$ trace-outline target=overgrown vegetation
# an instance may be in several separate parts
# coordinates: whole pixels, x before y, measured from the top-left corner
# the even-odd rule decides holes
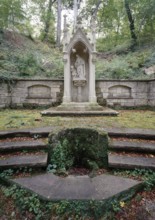
[[[16,78],[63,78],[63,69],[62,52],[54,48],[49,47],[48,44],[37,41],[33,41],[26,37],[19,34],[9,31],[0,32],[0,49],[1,47],[0,56],[0,81],[11,81]],[[144,73],[144,69],[155,65],[155,59],[154,48],[150,47],[141,47],[135,52],[130,51],[124,52],[128,49],[121,44],[120,48],[116,48],[112,51],[107,53],[99,53],[98,58],[96,64],[96,78],[111,79],[150,79],[154,77],[154,75],[147,75]],[[104,41],[98,44],[100,49]]]
[[[56,202],[49,202],[41,200],[37,195],[33,193],[33,194],[22,188],[18,187],[15,185],[12,186],[8,187],[2,186],[2,190],[6,197],[7,197],[14,200],[15,205],[18,209],[19,213],[21,213],[23,217],[24,216],[29,214],[27,213],[32,213],[28,215],[31,217],[30,219],[40,220],[44,218],[49,219],[54,218],[65,219],[72,218],[76,220],[100,219],[102,217],[106,220],[106,219],[111,220],[114,218],[114,213],[120,211],[123,206],[124,202],[123,197],[117,198],[119,199],[113,198],[110,199],[112,200],[104,201],[97,201],[92,200],[88,201],[68,201],[64,200]],[[129,196],[128,194],[128,199],[132,196],[132,192]]]
[[[30,77],[37,78],[44,78],[49,77],[54,78],[58,78],[63,76],[63,68],[62,55],[57,49],[49,47],[48,44],[43,43],[38,41],[33,41],[27,37],[11,31],[4,31],[0,33],[0,80],[2,81],[11,80],[17,78],[32,78]]]
[[[140,178],[140,180],[144,181],[144,190],[147,190],[148,191],[154,188],[155,186],[155,172],[153,170],[145,169],[136,169],[132,170],[114,170],[114,175],[118,175],[130,178],[138,178],[136,179]]]
[[[99,55],[100,59],[97,60],[96,67],[96,78],[111,79],[149,79],[154,78],[154,74],[150,75],[145,74],[144,69],[152,66],[155,65],[155,60],[154,49],[153,49],[149,47],[142,47],[140,48],[134,52],[130,51],[124,53],[120,51],[116,47],[116,50],[108,53],[104,55],[103,54]],[[122,51],[125,51],[125,48],[122,48]],[[101,63],[101,59],[102,57],[102,61]]]
[[[19,212],[23,216],[28,216],[32,219],[40,220],[44,218],[49,219],[53,218],[66,219],[70,218],[84,220],[88,220],[88,219],[92,220],[101,218],[107,220],[111,220],[115,219],[115,213],[121,213],[126,206],[130,204],[129,200],[132,198],[134,191],[133,189],[131,193],[127,192],[126,193],[116,198],[112,198],[107,201],[96,201],[92,200],[88,201],[68,201],[64,200],[56,202],[55,201],[51,202],[46,201],[40,198],[35,194],[15,185],[7,186],[1,185],[1,188],[5,196],[10,199],[13,199],[15,205]],[[155,175],[152,170],[138,169],[133,170],[118,170],[114,171],[115,176],[116,175],[128,177],[136,179],[140,179],[144,181],[144,190],[149,191],[155,187]],[[1,174],[1,178],[7,178],[13,173],[8,170],[3,172],[3,177]],[[141,194],[138,194],[135,199],[140,201],[142,198]],[[12,217],[15,216],[15,212],[12,212]]]
[[[75,167],[85,167],[93,170],[97,170],[99,167],[101,168],[105,167],[106,168],[108,164],[108,138],[107,134],[102,131],[98,129],[97,131],[92,129],[77,127],[78,128],[66,129],[65,129],[55,133],[51,133],[49,136],[49,145],[48,149],[49,155],[49,162],[50,164],[48,168],[52,168],[52,172],[54,167],[56,172],[65,171],[74,166]]]

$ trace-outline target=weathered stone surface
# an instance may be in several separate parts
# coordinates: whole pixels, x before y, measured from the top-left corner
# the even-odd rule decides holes
[[[41,149],[45,149],[47,145],[43,142],[41,141],[21,141],[17,142],[1,142],[0,145],[0,152],[12,151],[23,150],[28,150]]]
[[[146,75],[150,75],[155,74],[155,65],[152,66],[148,68],[145,68],[144,71]]]
[[[140,183],[140,182],[133,180],[125,178],[108,175],[102,175],[91,178],[88,176],[69,176],[64,178],[56,176],[52,174],[46,174],[40,175],[34,177],[14,179],[13,182],[18,184],[36,193],[45,199],[53,201],[56,200],[102,200],[107,199],[113,196],[119,195],[121,193],[129,190],[134,187],[137,187]]]
[[[0,168],[3,169],[10,168],[27,167],[46,167],[47,163],[47,153],[42,153],[44,154],[36,155],[19,156],[12,156],[8,158],[4,159],[1,159],[0,162]]]
[[[133,142],[129,141],[131,142],[123,141],[113,141],[112,143],[111,141],[110,148],[110,149],[117,150],[129,151],[142,152],[155,153],[155,144],[151,143],[141,142],[131,141]]]
[[[42,128],[27,129],[11,130],[4,131],[0,131],[0,138],[13,137],[30,137],[28,136],[34,137],[34,135],[38,135],[40,137],[47,137],[49,133],[50,132],[52,132],[50,131],[56,128],[54,127],[40,127]]]
[[[83,166],[92,169],[96,169],[100,167],[107,167],[108,165],[108,138],[107,133],[100,129],[91,129],[87,127],[72,127],[74,128],[62,129],[60,128],[50,133],[49,138],[48,152],[49,154],[49,160],[51,164],[55,164],[59,170],[63,168],[68,169],[72,167],[73,166]]]
[[[126,128],[105,128],[105,130],[109,133],[107,134],[111,137],[120,137],[137,138],[146,139],[150,139],[154,140],[155,138],[155,130],[147,129],[142,129]]]
[[[80,107],[74,108],[76,107],[69,109],[68,107],[68,111],[66,110],[62,110],[64,109],[59,110],[59,109],[57,110],[53,108],[51,108],[41,112],[42,116],[52,116],[50,117],[57,116],[74,116],[72,117],[77,116],[117,116],[119,113],[117,111],[107,108],[106,108],[99,106],[101,107],[100,110],[96,110],[94,109],[93,111],[93,108],[90,110],[85,109],[85,106],[84,108],[79,106]]]
[[[119,168],[128,169],[142,168],[147,169],[151,169],[155,170],[155,158],[136,157],[128,156],[109,155],[108,159],[109,161],[109,167]]]
[[[110,137],[126,137],[137,138],[146,139],[150,139],[154,140],[155,138],[155,130],[151,129],[142,129],[118,128],[113,128],[103,127],[103,130],[107,132]],[[47,137],[51,131],[55,130],[55,127],[50,127],[43,127],[31,129],[10,130],[4,131],[0,131],[0,138],[23,136],[31,136],[38,135],[42,137]]]
[[[107,105],[114,106],[116,102],[122,106],[139,106],[144,105],[155,106],[155,90],[154,92],[155,84],[155,80],[96,80],[96,89],[98,97],[103,96],[103,99],[106,99]],[[15,106],[22,105],[25,103],[29,103],[30,101],[28,97],[28,93],[29,87],[35,86],[37,85],[49,87],[51,90],[51,95],[52,99],[45,99],[40,103],[36,97],[33,97],[31,101],[33,104],[40,105],[44,104],[53,105],[60,103],[62,100],[63,93],[62,90],[63,84],[63,80],[41,79],[19,79],[12,89],[12,93],[10,94],[6,83],[1,83],[0,88],[0,103],[1,103],[0,107],[7,107],[11,105]],[[121,87],[127,86],[131,88],[131,93],[132,99],[121,98],[122,94],[118,95],[112,99],[107,97],[109,97],[109,88],[114,87],[112,86],[116,86],[114,93],[117,92],[117,86],[123,86]],[[45,93],[45,91],[41,91],[43,96]],[[99,89],[102,92],[98,93]],[[58,88],[57,92],[55,88]]]

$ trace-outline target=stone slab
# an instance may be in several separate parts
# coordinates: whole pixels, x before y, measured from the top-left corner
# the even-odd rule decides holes
[[[31,150],[44,149],[48,146],[43,142],[41,141],[19,141],[17,142],[1,142],[0,145],[0,152],[12,151],[23,150]]]
[[[141,142],[131,141],[133,142],[129,141],[131,142],[123,141],[113,141],[112,143],[111,141],[110,147],[111,149],[116,150],[130,151],[141,152],[155,153],[155,144],[151,143]]]
[[[59,116],[74,116],[72,117],[77,116],[117,116],[118,114],[118,112],[114,110],[106,108],[104,108],[101,110],[90,110],[86,111],[88,110],[83,111],[79,110],[76,111],[72,110],[65,111],[61,110],[62,111],[56,110],[55,110],[52,108],[41,112],[41,115],[44,116],[52,117]]]
[[[105,128],[109,135],[109,136],[114,137],[120,137],[137,138],[146,139],[155,140],[155,128],[154,130],[152,129],[145,129],[129,128]]]
[[[141,182],[125,178],[109,175],[105,175],[105,174],[91,178],[88,176],[69,176],[64,178],[56,176],[53,174],[43,174],[45,175],[40,175],[32,177],[15,179],[14,178],[13,182],[40,195],[44,199],[53,201],[58,200],[103,200],[121,193],[139,185]]]
[[[108,159],[109,161],[109,167],[117,168],[130,169],[140,168],[147,169],[151,169],[155,170],[155,158],[136,157],[126,156],[113,155],[109,155]]]
[[[0,168],[2,169],[11,168],[28,167],[46,167],[47,163],[47,159],[48,157],[47,153],[43,153],[43,154],[38,155],[34,155],[18,156],[10,156],[9,158],[3,159],[0,160]]]
[[[36,128],[24,129],[8,130],[0,131],[0,138],[15,137],[34,137],[34,135],[38,135],[40,137],[47,137],[49,134],[55,127],[49,126],[51,127],[42,127]]]
[[[124,128],[117,128],[103,127],[103,130],[107,132],[110,137],[120,137],[137,138],[146,139],[155,140],[155,129],[142,129]],[[23,136],[29,136],[33,137],[34,135],[38,135],[42,137],[47,137],[52,130],[56,128],[55,127],[49,126],[47,127],[42,127],[31,129],[33,128],[27,129],[20,129],[14,130],[0,131],[0,138]]]

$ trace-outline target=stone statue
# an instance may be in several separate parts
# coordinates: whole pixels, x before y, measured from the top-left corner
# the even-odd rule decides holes
[[[82,58],[78,55],[76,55],[75,67],[76,69],[77,74],[77,78],[81,79],[85,79],[86,74],[85,73],[85,61],[82,59],[84,58]]]

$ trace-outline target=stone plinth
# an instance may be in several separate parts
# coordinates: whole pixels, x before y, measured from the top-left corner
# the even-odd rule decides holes
[[[88,103],[90,102],[84,103],[77,103],[72,102],[68,103],[64,103],[61,105],[55,108],[52,107],[46,110],[41,112],[42,116],[117,116],[118,114],[118,112],[109,108],[100,106],[96,103]]]

